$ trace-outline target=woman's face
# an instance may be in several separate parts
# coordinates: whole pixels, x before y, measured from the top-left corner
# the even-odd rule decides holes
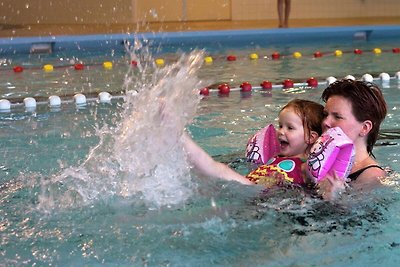
[[[326,116],[323,122],[323,129],[324,131],[330,128],[335,127],[340,127],[343,131],[351,140],[355,141],[360,135],[362,129],[363,123],[358,121],[355,117],[352,111],[352,105],[350,101],[342,96],[334,95],[327,100],[324,110]]]

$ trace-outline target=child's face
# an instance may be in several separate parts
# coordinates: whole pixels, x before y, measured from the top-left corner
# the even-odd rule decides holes
[[[352,105],[350,101],[343,97],[334,95],[329,98],[326,103],[324,112],[325,112],[326,117],[323,122],[323,130],[325,131],[330,128],[335,127],[340,127],[343,131],[351,140],[355,141],[359,135],[362,129],[363,123],[357,120],[352,112]]]
[[[306,141],[306,136],[304,130],[303,123],[301,119],[294,111],[291,107],[289,107],[282,110],[279,115],[279,119],[278,138],[280,142],[280,155],[289,157],[301,157],[305,156],[306,148],[307,150],[308,145]]]

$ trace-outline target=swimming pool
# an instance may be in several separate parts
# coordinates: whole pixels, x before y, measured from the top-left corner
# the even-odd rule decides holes
[[[348,42],[315,44],[296,42],[289,45],[267,48],[254,44],[238,49],[237,39],[248,42],[248,33],[238,31],[231,46],[226,45],[226,49],[212,47],[204,52],[194,52],[180,59],[181,52],[173,53],[182,41],[172,47],[147,51],[145,47],[133,46],[142,64],[141,71],[130,65],[131,57],[113,48],[113,69],[103,69],[102,62],[110,59],[111,53],[85,55],[85,51],[81,53],[50,55],[28,55],[20,51],[3,65],[1,84],[11,83],[11,88],[2,86],[1,96],[16,101],[33,93],[44,98],[56,93],[70,100],[77,91],[96,96],[95,92],[104,91],[126,95],[125,100],[116,97],[110,104],[90,100],[87,105],[76,105],[71,101],[62,103],[61,108],[51,108],[41,103],[34,111],[26,111],[24,105],[14,104],[10,111],[0,113],[2,163],[1,168],[1,262],[7,265],[101,265],[152,266],[298,266],[379,265],[394,266],[399,263],[398,251],[400,246],[398,207],[398,165],[399,119],[398,81],[394,78],[387,83],[376,80],[383,88],[390,109],[375,154],[382,163],[392,169],[390,187],[365,196],[349,197],[334,205],[311,198],[296,190],[277,190],[265,196],[257,186],[249,187],[200,177],[191,171],[184,158],[178,140],[184,126],[189,123],[188,129],[199,144],[220,161],[227,162],[244,174],[247,167],[243,162],[245,144],[249,136],[267,123],[274,122],[280,107],[294,96],[318,101],[324,85],[324,78],[330,76],[342,77],[349,74],[359,77],[366,72],[376,75],[385,71],[393,77],[397,70],[398,54],[392,53],[399,40],[391,37],[355,41],[352,33]],[[278,86],[287,77],[301,83],[311,76],[317,77],[322,83],[317,89],[302,85],[287,89],[275,88],[271,91],[256,90],[250,95],[234,91],[227,97],[219,97],[216,92],[201,100],[194,89],[207,85],[228,82],[235,88],[245,80],[257,85],[266,78]],[[250,53],[270,55],[278,50],[284,57],[277,61],[261,56],[256,62],[247,58]],[[175,65],[162,67],[150,64],[157,57]],[[49,63],[62,65],[51,72],[44,72],[41,65]],[[22,73],[13,73],[11,61],[27,67]],[[88,67],[82,72],[73,70],[74,63],[82,60]],[[337,49],[348,51],[341,57],[334,57],[331,52]],[[202,59],[211,54],[214,60],[212,64],[203,64]],[[384,52],[380,54],[368,52],[379,45]],[[321,58],[314,58],[316,49],[326,54]],[[294,51],[302,51],[302,58],[292,58]],[[236,55],[237,61],[226,61],[226,55]],[[356,47],[365,52],[361,56],[353,53]],[[190,51],[194,46],[189,42],[183,51]],[[301,30],[293,30],[294,34],[301,34]]]

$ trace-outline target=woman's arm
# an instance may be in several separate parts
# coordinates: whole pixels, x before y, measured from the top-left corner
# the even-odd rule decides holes
[[[190,136],[185,132],[182,137],[183,144],[189,160],[192,165],[203,174],[209,176],[215,177],[226,180],[231,180],[239,182],[243,184],[249,185],[253,183],[247,179],[224,164],[216,161],[194,142]]]
[[[318,184],[318,190],[319,192],[322,196],[324,200],[333,201],[337,199],[340,195],[341,193],[345,191],[346,187],[346,182],[335,173],[332,177],[329,173],[322,181],[321,180]]]
[[[382,186],[381,178],[385,178],[387,172],[379,168],[374,167],[365,170],[361,173],[355,181],[349,182],[350,186],[357,191],[369,191]],[[338,177],[335,172],[334,176],[328,175],[323,181],[319,183],[319,187],[321,192],[324,199],[331,201],[337,199],[341,192],[345,191],[347,184],[342,178]]]

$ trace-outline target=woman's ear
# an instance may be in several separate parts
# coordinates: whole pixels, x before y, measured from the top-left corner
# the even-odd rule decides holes
[[[309,137],[307,141],[307,144],[311,144],[315,143],[319,136],[319,134],[318,133],[314,131],[310,131],[310,133]]]
[[[360,132],[360,136],[365,137],[363,136],[367,136],[372,129],[373,125],[373,123],[369,120],[367,120],[363,122],[362,128]]]

